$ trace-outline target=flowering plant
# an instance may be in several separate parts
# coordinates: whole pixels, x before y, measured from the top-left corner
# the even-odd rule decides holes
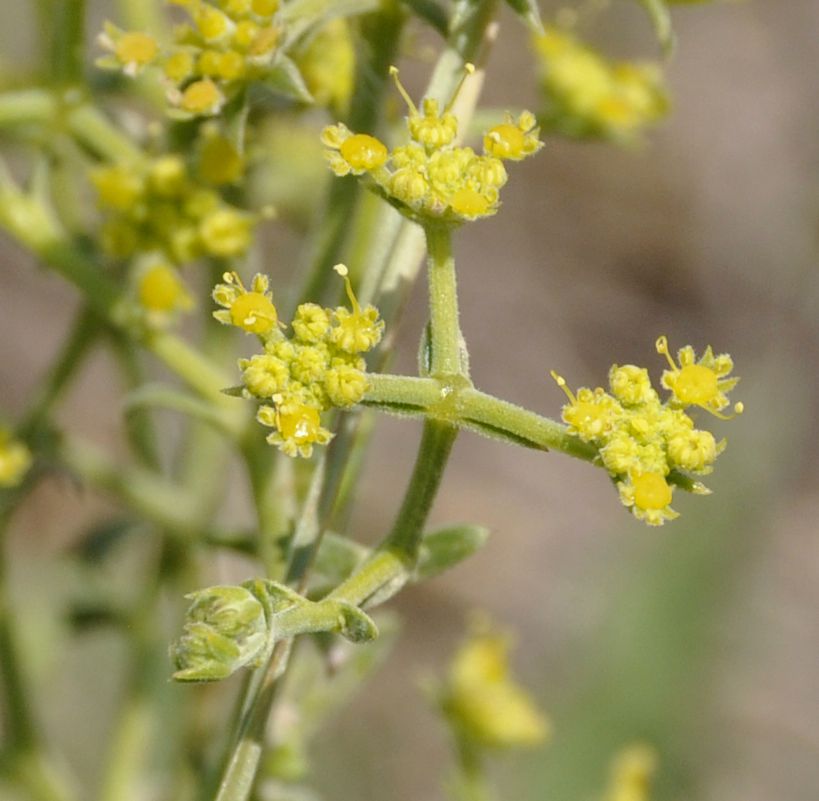
[[[615,488],[611,498],[650,526],[677,518],[673,493],[708,494],[699,477],[710,473],[727,441],[698,426],[703,419],[729,419],[743,409],[726,396],[737,385],[730,356],[684,346],[674,358],[664,335],[655,344],[669,365],[660,378],[664,401],[643,366],[614,364],[604,387],[570,390],[564,377],[551,374],[568,399],[556,420],[479,389],[471,375],[468,344],[462,331],[453,239],[502,209],[502,190],[556,135],[632,144],[669,109],[659,64],[607,61],[563,22],[544,26],[535,2],[508,0],[531,36],[539,109],[475,113],[499,7],[493,0],[458,0],[450,4],[364,0],[169,0],[169,15],[156,3],[121,3],[127,22],[107,21],[97,39],[96,72],[85,74],[83,3],[57,2],[72,25],[52,43],[53,81],[0,94],[0,122],[25,144],[31,177],[25,186],[8,169],[0,177],[0,224],[9,236],[79,291],[82,306],[29,414],[0,428],[0,520],[3,526],[44,474],[58,469],[113,497],[128,514],[116,536],[148,528],[159,553],[135,599],[104,585],[82,620],[115,626],[132,646],[132,683],[102,781],[102,799],[170,798],[231,800],[307,798],[306,753],[317,722],[369,672],[390,640],[391,620],[372,611],[406,587],[452,568],[484,545],[488,532],[475,524],[428,530],[428,518],[456,438],[463,430],[542,452],[544,460],[573,456],[607,472]],[[495,751],[541,744],[551,727],[531,696],[510,676],[508,637],[485,621],[477,623],[443,679],[431,683],[430,701],[452,733],[456,757],[450,793],[474,801],[492,796],[487,764]],[[415,463],[391,528],[368,547],[345,525],[373,414],[415,418],[422,429]],[[76,796],[31,715],[14,620],[3,610],[0,634],[9,722],[6,761],[13,784],[33,799],[68,801]],[[129,453],[125,462],[86,441],[54,412],[94,346],[110,341],[128,389],[123,420]],[[300,163],[276,163],[278,134],[308,158],[307,172],[323,192],[316,224],[304,230],[306,267],[284,282],[263,236],[299,216]],[[420,335],[418,371],[411,375],[387,372],[403,305],[423,263],[428,287],[428,321]],[[180,684],[221,682],[239,671],[245,676],[230,737],[199,737],[196,708],[207,689]],[[410,23],[436,30],[444,39],[428,88],[416,103],[393,65],[411,47]],[[654,752],[636,745],[616,758],[608,798],[647,798]],[[158,769],[148,743],[168,692],[183,723],[176,728],[185,754],[149,789]],[[229,460],[239,461],[255,518],[248,530],[220,522]],[[170,649],[174,689],[158,688],[149,668],[163,638],[160,607],[169,596],[179,618]],[[228,552],[251,559],[245,581],[218,581],[203,557]],[[291,676],[303,692],[287,699],[297,723],[269,733]],[[162,411],[187,420],[178,442],[164,434]],[[81,546],[88,553],[106,549],[104,532],[94,531]],[[176,380],[150,380],[154,361],[163,364]],[[273,163],[278,184],[279,194],[259,185]],[[314,646],[306,660],[294,645],[304,640]],[[201,311],[198,337],[188,320]],[[407,114],[389,112],[398,97]],[[327,182],[317,179],[323,152]],[[475,137],[474,119],[490,121]],[[326,670],[312,676],[310,657]]]

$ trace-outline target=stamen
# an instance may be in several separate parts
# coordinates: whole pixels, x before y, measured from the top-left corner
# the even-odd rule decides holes
[[[360,307],[351,285],[348,268],[343,264],[336,264],[333,268],[344,280],[346,293],[355,314],[360,314]]]
[[[553,379],[561,390],[567,395],[571,403],[576,403],[576,397],[568,387],[565,379],[553,370],[551,370],[550,374]]]
[[[399,93],[405,101],[410,111],[412,116],[418,116],[419,113],[417,108],[400,81],[399,76],[399,70],[395,65],[389,67],[389,74],[393,79]]]
[[[469,62],[464,63],[463,74],[444,110],[444,113],[450,113],[463,86],[467,78],[475,73],[475,65]]]
[[[658,353],[665,356],[671,367],[674,372],[678,372],[680,369],[670,355],[668,343],[666,336],[662,334],[656,341],[655,346]]]

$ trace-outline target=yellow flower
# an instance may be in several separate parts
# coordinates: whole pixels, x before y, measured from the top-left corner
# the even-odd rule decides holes
[[[183,111],[193,115],[213,115],[218,113],[224,104],[225,98],[215,83],[209,79],[205,78],[192,83],[178,96],[177,104]]]
[[[367,378],[364,372],[349,364],[340,364],[325,371],[324,386],[329,400],[334,406],[341,407],[351,406],[361,401],[369,386]]]
[[[199,226],[199,233],[205,249],[210,255],[226,258],[239,255],[248,249],[251,239],[252,220],[248,215],[231,208],[221,208],[204,217]]]
[[[137,170],[129,165],[112,165],[94,169],[90,176],[97,193],[100,205],[106,207],[120,211],[131,210],[135,204],[141,197],[144,190],[144,180]]]
[[[567,386],[565,379],[552,370],[551,376],[571,401],[563,407],[562,417],[569,427],[569,431],[585,441],[599,440],[612,430],[621,417],[622,408],[616,400],[599,387],[593,390],[586,388],[580,388],[575,395]]]
[[[292,327],[297,338],[305,343],[312,344],[322,341],[330,329],[330,316],[326,310],[317,304],[311,303],[300,304],[292,323]]]
[[[255,275],[251,284],[251,290],[246,290],[237,273],[229,272],[223,275],[224,283],[216,285],[212,295],[215,302],[225,309],[213,312],[214,318],[223,323],[241,328],[247,332],[265,336],[277,331],[278,317],[272,298],[267,277],[260,274]]]
[[[704,474],[711,472],[713,462],[725,447],[725,439],[718,443],[710,432],[694,429],[676,432],[668,441],[668,458],[674,466],[687,471]]]
[[[253,396],[259,398],[271,398],[275,395],[285,391],[290,380],[290,371],[288,363],[274,355],[266,353],[254,355],[248,359],[239,360],[239,365],[243,372],[243,383],[248,392]]]
[[[19,485],[28,471],[33,461],[31,453],[25,444],[12,438],[10,432],[4,429],[0,429],[0,488],[9,488]]]
[[[321,426],[319,408],[294,400],[289,400],[280,395],[273,398],[275,406],[261,406],[257,414],[258,422],[275,429],[267,438],[268,443],[275,445],[288,456],[301,456],[308,459],[311,455],[315,444],[323,445],[328,443],[333,435],[326,429]]]
[[[652,387],[648,372],[645,368],[641,368],[634,365],[613,365],[609,373],[609,383],[612,394],[622,403],[629,406],[644,404],[657,399],[657,393]]]
[[[483,144],[485,153],[500,159],[521,160],[537,152],[544,145],[539,139],[539,129],[536,124],[536,117],[530,112],[524,111],[519,116],[516,122],[511,115],[507,113],[505,122],[490,129],[484,136]]]
[[[193,301],[177,271],[168,264],[157,262],[144,271],[139,279],[138,290],[139,301],[145,309],[152,312],[171,313],[188,309],[192,307]]]
[[[334,325],[330,333],[330,341],[344,351],[351,354],[369,351],[379,343],[383,334],[384,324],[379,318],[378,310],[371,305],[362,309],[359,304],[353,292],[346,266],[338,264],[333,268],[344,278],[347,295],[352,307],[352,312],[341,306],[334,311]]]
[[[629,475],[626,481],[618,483],[618,488],[621,500],[624,505],[630,508],[634,516],[650,525],[661,525],[667,520],[672,520],[680,515],[670,507],[673,493],[672,488],[661,473],[655,472],[638,473],[634,472]]]
[[[672,403],[682,407],[694,405],[702,407],[716,416],[726,420],[730,418],[720,412],[730,404],[726,394],[736,386],[740,378],[727,378],[733,369],[733,361],[728,354],[714,355],[709,345],[698,361],[691,345],[680,349],[677,354],[679,366],[671,357],[666,336],[660,336],[656,343],[657,352],[665,356],[671,368],[663,373],[661,382],[664,387],[672,392]],[[744,408],[741,403],[737,403],[734,408],[735,414],[740,414]]]
[[[159,46],[156,40],[148,34],[137,32],[127,32],[121,30],[109,22],[105,22],[103,32],[98,36],[98,41],[101,46],[112,53],[112,57],[104,57],[97,60],[97,65],[104,68],[121,68],[126,75],[134,77],[143,69],[154,61],[159,51]]]
[[[343,124],[327,126],[322,133],[321,140],[324,145],[329,148],[325,153],[331,168],[339,177],[349,174],[358,175],[375,170],[384,165],[388,157],[387,147],[378,139],[367,134],[354,134]]]
[[[460,736],[484,747],[506,748],[538,745],[546,739],[549,733],[549,724],[525,690],[516,683],[510,674],[508,657],[509,639],[479,623],[455,655],[441,699],[443,709]]]

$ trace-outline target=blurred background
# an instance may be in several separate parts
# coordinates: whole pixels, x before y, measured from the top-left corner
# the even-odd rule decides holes
[[[656,382],[663,368],[653,343],[664,332],[674,348],[688,343],[733,354],[745,415],[714,427],[730,444],[709,482],[712,497],[677,496],[680,519],[659,529],[648,529],[625,513],[603,472],[558,455],[529,452],[466,434],[459,439],[432,522],[475,521],[493,530],[487,547],[457,569],[393,601],[404,621],[397,647],[366,693],[360,694],[321,737],[314,752],[316,788],[333,801],[438,801],[450,758],[447,733],[423,700],[418,677],[442,672],[463,634],[469,611],[479,607],[516,634],[515,667],[555,725],[550,744],[527,754],[497,760],[504,799],[582,801],[600,796],[611,756],[625,744],[644,740],[658,749],[658,801],[814,801],[819,795],[819,470],[815,459],[819,434],[819,80],[819,5],[814,0],[758,1],[677,8],[678,50],[668,69],[674,113],[643,147],[628,149],[551,139],[540,155],[512,172],[501,213],[464,231],[457,239],[463,322],[478,386],[546,414],[558,416],[563,397],[547,374],[556,368],[572,386],[602,384],[611,362],[647,365]],[[29,643],[58,631],[64,553],[78,533],[109,510],[106,502],[56,477],[41,485],[15,520],[10,545],[14,599],[30,618]],[[77,300],[71,290],[0,238],[0,407],[15,416],[60,343]],[[93,782],[119,688],[122,650],[115,637],[101,632],[69,643],[57,659],[40,663],[46,723],[74,769]],[[419,427],[411,421],[380,419],[351,529],[370,542],[389,526],[414,456]],[[66,425],[103,444],[117,439],[120,394],[104,352],[98,355],[60,413]],[[483,100],[496,108],[536,105],[531,55],[522,26],[505,13]],[[607,52],[619,57],[653,56],[657,48],[640,9],[623,1],[590,34]],[[7,64],[26,59],[34,36],[23,0],[3,4],[0,49]],[[413,370],[418,333],[424,319],[424,287],[418,286],[400,338],[396,370]],[[279,267],[295,254],[295,239],[276,238]],[[99,2],[94,19],[113,15],[108,3]],[[546,18],[557,5],[541,3]]]

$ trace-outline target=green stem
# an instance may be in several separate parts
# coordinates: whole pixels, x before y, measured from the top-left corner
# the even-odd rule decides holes
[[[588,461],[593,461],[598,455],[597,448],[573,435],[569,434],[566,426],[536,413],[473,388],[466,388],[460,392],[458,400],[458,411],[461,424],[468,427],[474,424],[478,424],[478,432],[483,427],[487,429],[486,433],[496,432],[500,434],[519,439],[521,443],[533,447],[554,450]]]
[[[428,268],[431,352],[430,374],[436,378],[455,376],[468,377],[464,342],[459,323],[456,274],[451,239],[451,231],[448,227],[428,225],[425,229],[428,252]]]
[[[391,531],[376,553],[350,577],[330,593],[328,597],[358,605],[376,596],[379,601],[385,600],[401,587],[416,563],[425,525],[442,479],[445,467],[458,432],[457,428],[446,422],[429,419],[424,424],[420,446],[412,476],[400,509]]]

